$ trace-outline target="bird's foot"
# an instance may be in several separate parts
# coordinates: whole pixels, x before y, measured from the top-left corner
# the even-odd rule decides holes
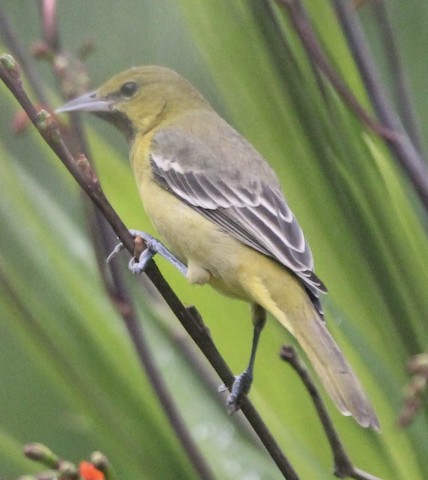
[[[136,257],[132,257],[128,265],[129,269],[135,274],[141,274],[145,269],[150,260],[154,257],[155,254],[159,254],[175,267],[183,276],[187,276],[187,267],[178,259],[158,240],[153,237],[148,233],[136,230],[130,230],[131,235],[135,237],[141,237],[144,241],[147,248],[139,255],[138,260]],[[125,247],[121,243],[116,246],[107,259],[108,262]]]
[[[226,403],[229,414],[233,414],[241,408],[241,402],[243,397],[248,394],[253,380],[253,373],[248,369],[241,374],[236,376],[235,375],[235,379],[230,389],[230,394],[228,395]],[[219,387],[219,391],[226,391],[227,387],[223,385]]]

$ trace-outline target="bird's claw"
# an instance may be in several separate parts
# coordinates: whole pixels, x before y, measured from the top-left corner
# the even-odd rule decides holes
[[[124,246],[123,243],[120,243],[116,245],[112,251],[108,256],[106,260],[107,263],[111,263],[110,262],[122,249],[123,251]]]
[[[226,403],[229,414],[232,414],[241,409],[241,403],[243,396],[248,394],[253,380],[253,374],[247,370],[242,373],[242,374],[235,376],[235,379],[230,389],[230,393],[227,398]],[[218,389],[219,392],[227,391],[225,390],[229,389],[223,384]]]
[[[141,274],[145,269],[150,260],[154,257],[155,254],[159,254],[174,266],[183,276],[187,276],[187,267],[179,260],[159,241],[150,235],[148,233],[136,230],[129,230],[130,234],[136,237],[141,237],[144,241],[147,247],[139,256],[138,261],[135,257],[130,260],[128,267],[133,274]],[[106,262],[110,262],[125,246],[120,242],[113,250],[108,257]]]
[[[134,257],[131,258],[128,264],[128,268],[132,273],[137,275],[143,273],[149,262],[154,256],[156,252],[151,249],[147,243],[147,248],[143,251],[138,260]]]

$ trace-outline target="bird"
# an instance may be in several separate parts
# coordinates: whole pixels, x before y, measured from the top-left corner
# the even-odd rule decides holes
[[[112,124],[124,134],[130,148],[130,161],[145,211],[159,234],[162,242],[184,268],[184,273],[191,284],[208,284],[225,295],[246,301],[252,306],[253,340],[248,368],[234,380],[228,400],[231,411],[238,410],[241,397],[248,394],[252,382],[257,346],[268,312],[280,322],[296,339],[312,364],[322,383],[341,413],[353,416],[360,425],[379,431],[379,421],[369,400],[354,372],[327,328],[320,299],[327,289],[315,273],[313,255],[300,226],[287,202],[276,174],[259,152],[215,111],[201,93],[186,79],[174,71],[162,66],[140,66],[115,75],[96,90],[80,96],[57,109],[57,113],[76,111],[90,112]]]

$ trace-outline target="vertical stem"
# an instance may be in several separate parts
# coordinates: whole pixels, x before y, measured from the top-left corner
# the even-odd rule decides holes
[[[333,0],[335,8],[350,49],[360,72],[372,105],[382,123],[388,128],[397,132],[397,135],[386,140],[391,151],[395,156],[417,192],[424,207],[428,212],[428,170],[426,164],[410,139],[401,126],[399,118],[391,107],[377,74],[377,72],[362,31],[356,16],[347,0]]]

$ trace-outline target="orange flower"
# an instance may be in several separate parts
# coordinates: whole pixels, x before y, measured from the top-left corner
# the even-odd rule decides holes
[[[79,470],[80,476],[81,476],[83,480],[105,480],[105,478],[104,473],[99,470],[90,463],[86,461],[84,461],[80,463]]]

